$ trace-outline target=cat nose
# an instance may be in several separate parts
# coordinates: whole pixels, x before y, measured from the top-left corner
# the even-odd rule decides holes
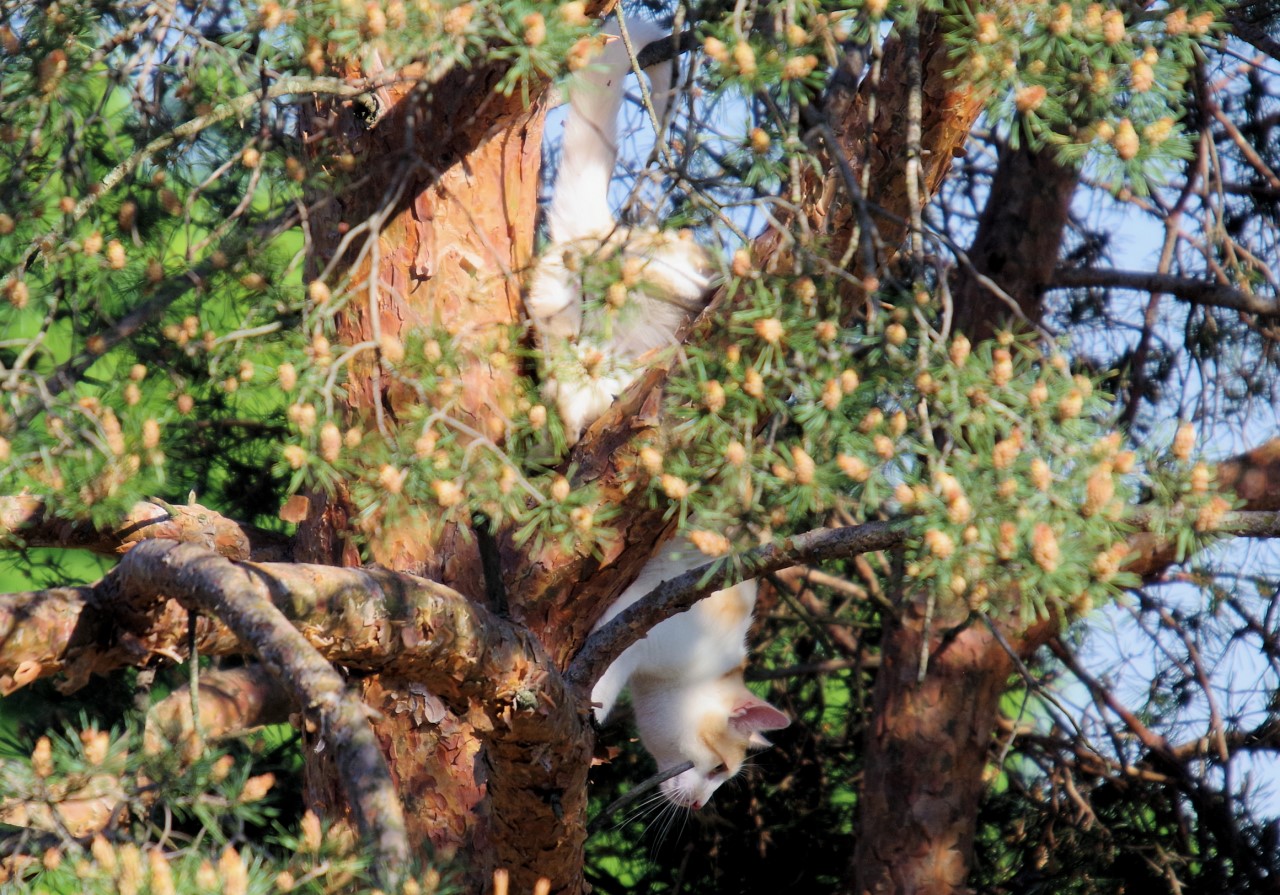
[[[704,803],[700,800],[696,800],[691,803],[691,809],[696,811],[701,809]]]

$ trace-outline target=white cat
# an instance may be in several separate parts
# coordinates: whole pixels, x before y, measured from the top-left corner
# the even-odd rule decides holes
[[[629,647],[606,671],[591,693],[598,720],[604,720],[613,708],[623,687],[628,685],[642,742],[662,771],[690,761],[694,767],[661,783],[662,792],[673,804],[697,810],[707,803],[716,789],[739,771],[750,748],[769,745],[760,732],[788,727],[789,717],[745,688],[743,677],[747,656],[745,639],[751,621],[758,587],[753,579],[711,594],[688,611],[665,620],[652,628],[646,637]],[[678,538],[663,547],[597,623],[597,629],[662,582],[703,564],[708,560],[686,541]]]
[[[686,235],[618,225],[607,198],[617,156],[617,120],[631,63],[624,42],[615,37],[572,82],[559,173],[548,217],[551,242],[539,260],[531,277],[525,305],[537,333],[543,357],[544,394],[557,404],[570,445],[645,368],[641,358],[650,351],[676,345],[678,331],[704,307],[714,273],[707,253]],[[660,121],[670,97],[670,62],[650,69],[653,101]],[[667,33],[657,24],[634,18],[628,21],[628,33],[637,52]],[[618,35],[617,22],[611,22],[604,33]]]

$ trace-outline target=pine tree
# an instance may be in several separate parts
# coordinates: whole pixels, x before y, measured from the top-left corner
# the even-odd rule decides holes
[[[1245,712],[1204,654],[1223,606],[1235,614],[1214,655],[1236,638],[1262,652],[1261,688],[1277,687],[1273,588],[1192,566],[1212,540],[1275,534],[1274,442],[1210,467],[1229,424],[1271,389],[1277,150],[1274,88],[1263,62],[1280,58],[1264,7],[1197,2],[1153,9],[1108,3],[778,3],[669,9],[673,39],[639,51],[635,65],[674,65],[683,93],[665,122],[642,90],[636,117],[652,158],[631,160],[621,215],[638,224],[677,228],[717,252],[720,285],[680,350],[662,353],[577,444],[568,445],[522,312],[522,290],[538,252],[538,188],[555,89],[592,60],[602,2],[155,3],[70,1],[7,4],[0,32],[0,307],[2,530],[39,590],[4,597],[0,685],[7,694],[54,676],[70,691],[105,673],[146,696],[154,666],[239,655],[147,706],[31,736],[6,768],[4,817],[23,828],[4,871],[22,884],[163,889],[164,863],[189,887],[341,886],[416,889],[607,891],[640,884],[754,889],[785,873],[789,884],[881,892],[1058,891],[1073,866],[1082,892],[1161,880],[1190,891],[1256,890],[1280,873],[1263,818],[1234,779],[1237,756],[1275,749],[1275,708],[1256,698]],[[629,750],[587,783],[599,738],[589,719],[590,686],[609,661],[650,627],[728,581],[765,576],[771,587],[757,668],[800,723],[721,810],[737,829],[708,829],[648,867],[622,832],[587,838],[587,818],[644,760]],[[1119,600],[1167,651],[1146,710],[1133,712],[1089,667],[1072,638]],[[591,628],[662,542],[679,530],[707,553],[707,566],[647,599],[625,623]],[[620,328],[637,323],[609,299],[644,276],[607,257],[581,271],[594,309]],[[1051,686],[1068,673],[1100,704],[1111,742],[1090,740]],[[1138,219],[1165,239],[1149,271],[1119,268],[1119,241]],[[68,547],[121,558],[96,583],[50,564]],[[264,724],[235,775],[209,741]],[[128,808],[76,827],[46,807],[84,800]],[[271,791],[287,832],[245,861]],[[1178,563],[1205,592],[1190,610],[1158,588]],[[184,813],[184,847],[153,834],[169,793]],[[1206,707],[1207,734],[1156,697]],[[146,743],[122,729],[100,731],[144,710]]]

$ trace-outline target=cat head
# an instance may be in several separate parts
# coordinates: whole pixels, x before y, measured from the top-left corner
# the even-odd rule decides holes
[[[769,745],[761,732],[788,727],[790,719],[778,709],[751,693],[745,686],[740,668],[722,677],[698,682],[664,680],[632,681],[632,700],[642,741],[663,771],[691,761],[693,767],[661,783],[662,792],[671,803],[696,810],[704,806],[717,788],[739,772],[749,750]]]

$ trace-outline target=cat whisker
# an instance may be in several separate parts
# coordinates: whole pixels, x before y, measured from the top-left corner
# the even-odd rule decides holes
[[[588,827],[588,836],[592,835],[609,816],[616,812],[626,808],[666,780],[676,776],[692,768],[694,762],[688,761],[654,775],[644,781],[603,809],[590,823]]]

